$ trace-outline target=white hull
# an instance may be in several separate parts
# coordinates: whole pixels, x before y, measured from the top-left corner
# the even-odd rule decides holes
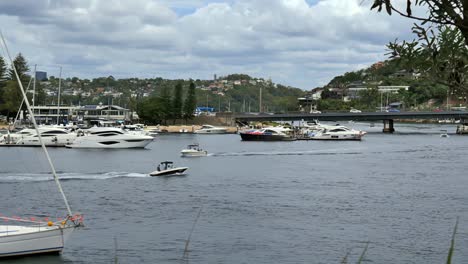
[[[44,226],[40,227],[31,227],[7,225],[0,225],[0,257],[9,257],[26,255],[48,253],[54,253],[52,252],[60,253],[63,249],[65,243],[74,229],[74,227],[61,228],[57,226],[48,227]]]
[[[129,139],[114,139],[114,138],[107,140],[103,140],[100,137],[100,141],[90,140],[86,139],[80,140],[82,139],[78,139],[72,144],[64,146],[70,148],[83,148],[106,149],[116,149],[139,148],[145,148],[148,144],[152,142],[153,138],[149,139],[145,139],[137,142],[133,141],[132,142],[126,141]],[[109,144],[110,141],[113,144]]]
[[[76,134],[71,134],[67,135],[50,137],[41,136],[43,141],[46,146],[62,146],[62,147],[68,144],[72,144],[76,138]],[[33,146],[39,146],[41,145],[37,137],[35,136],[30,136],[18,140],[16,144],[18,145]]]
[[[185,172],[188,168],[189,167],[178,167],[176,168],[169,169],[158,171],[154,171],[149,174],[151,176],[165,176],[181,174]]]
[[[209,125],[203,125],[201,129],[195,130],[194,133],[199,134],[223,134],[227,133],[227,128],[221,127],[217,127]]]
[[[312,137],[311,138],[311,139],[316,140],[361,140],[361,139],[363,135],[357,134],[359,135],[353,134],[355,135],[337,135],[323,134],[319,134]]]
[[[227,129],[208,129],[206,130],[197,130],[193,133],[200,134],[223,134],[227,133]]]
[[[147,146],[153,139],[153,137],[141,135],[137,135],[126,133],[120,129],[114,128],[93,128],[82,132],[83,136],[77,137],[73,144],[67,145],[65,147],[72,148],[84,148],[107,149],[116,149],[139,148],[143,148]]]
[[[207,156],[207,151],[203,151],[187,150],[182,150],[181,152],[181,156],[184,157],[198,157]]]

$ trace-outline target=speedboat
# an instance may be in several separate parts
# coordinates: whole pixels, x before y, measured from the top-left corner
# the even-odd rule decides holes
[[[268,128],[249,130],[239,132],[240,136],[243,141],[290,141],[295,140],[295,138],[289,135],[290,129],[279,127],[266,127]]]
[[[192,145],[188,145],[187,149],[183,149],[181,152],[181,156],[184,157],[194,157],[207,156],[207,151],[200,148],[199,145],[200,144],[190,144]]]
[[[440,137],[448,138],[449,136],[447,132],[447,130],[441,130],[443,133],[440,134]]]
[[[210,125],[204,125],[199,129],[194,131],[194,133],[201,134],[222,134],[227,133],[227,128],[221,127],[217,127]]]
[[[178,175],[182,174],[189,168],[187,167],[174,167],[174,163],[171,161],[164,161],[159,164],[156,171],[151,172],[149,175],[152,176],[161,176]]]
[[[63,128],[53,127],[39,127],[38,129],[43,141],[46,146],[64,146],[68,144],[72,144],[78,135]],[[17,133],[12,134],[4,135],[4,142],[8,144],[20,145],[29,146],[41,146],[36,130],[27,128],[22,130]]]
[[[323,128],[317,132],[310,133],[309,135],[310,139],[317,140],[361,140],[361,139],[366,133],[366,132],[358,130],[351,129],[347,127],[343,126],[323,126]]]
[[[147,146],[153,139],[153,137],[144,135],[136,135],[127,133],[119,128],[103,127],[94,127],[87,130],[83,130],[78,132],[78,136],[75,141],[71,144],[64,146],[70,148],[110,148],[114,149],[137,148],[143,148]]]

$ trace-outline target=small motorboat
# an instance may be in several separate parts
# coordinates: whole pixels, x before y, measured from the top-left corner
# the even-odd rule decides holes
[[[164,161],[159,164],[156,171],[151,172],[149,175],[152,176],[162,176],[179,175],[184,173],[188,168],[189,167],[174,167],[174,163],[171,161]]]
[[[447,130],[441,130],[443,133],[440,134],[440,137],[446,138],[450,137],[449,136],[447,132]]]
[[[199,147],[199,144],[190,144],[192,145],[188,145],[187,149],[185,149],[181,150],[181,156],[184,157],[194,157],[207,156],[208,152],[205,150],[204,150]]]

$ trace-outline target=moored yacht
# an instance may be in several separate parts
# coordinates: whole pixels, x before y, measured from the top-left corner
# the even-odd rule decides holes
[[[46,146],[64,146],[73,143],[77,136],[76,133],[70,132],[64,128],[43,126],[38,128],[38,130],[41,135],[43,141]],[[27,128],[15,133],[8,134],[3,136],[3,142],[6,144],[18,145],[31,146],[41,146],[36,130]]]
[[[247,130],[239,132],[240,136],[243,141],[290,141],[295,140],[295,138],[289,135],[290,129],[279,127],[266,127],[268,128],[259,129]]]
[[[221,127],[217,127],[210,125],[204,125],[199,129],[194,131],[194,133],[201,134],[222,134],[227,133],[227,128]]]
[[[347,127],[343,126],[322,126],[322,127],[319,131],[310,133],[309,135],[310,139],[317,140],[361,140],[361,139],[366,133],[366,132],[358,130],[351,129]]]
[[[122,130],[117,128],[99,127],[93,127],[93,128],[83,131],[78,132],[78,136],[72,144],[66,145],[67,148],[107,148],[111,149],[124,148],[143,148],[149,144],[153,139],[153,137],[144,135],[137,135],[129,134]]]

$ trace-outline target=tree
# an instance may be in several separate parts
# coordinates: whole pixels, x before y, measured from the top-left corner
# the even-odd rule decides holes
[[[181,118],[182,114],[183,105],[182,104],[182,84],[183,83],[179,82],[175,85],[173,101],[172,102],[172,111],[174,120],[177,119]]]
[[[26,59],[23,57],[21,53],[20,53],[14,58],[13,62],[16,68],[16,70],[20,79],[23,83],[23,85],[26,80],[27,82],[28,77],[27,73],[29,70]],[[14,72],[13,65],[12,66],[9,70],[9,79],[12,80],[16,80],[16,77]]]
[[[2,105],[4,104],[3,93],[5,87],[7,82],[6,77],[6,73],[7,69],[5,61],[3,57],[0,57],[0,112],[2,109]]]
[[[468,1],[464,0],[415,0],[414,3],[409,0],[407,0],[406,8],[405,12],[392,5],[392,0],[375,0],[371,8],[372,9],[378,8],[379,13],[384,6],[389,15],[395,12],[402,16],[420,21],[424,24],[429,22],[440,25],[448,25],[453,26],[459,29],[464,39],[465,44],[468,45]],[[412,11],[415,6],[426,6],[428,9],[427,15],[423,16],[418,16],[413,14]]]
[[[189,87],[185,100],[183,108],[183,115],[184,119],[191,119],[193,118],[193,114],[196,108],[196,98],[195,85],[193,81],[191,81]]]
[[[6,101],[3,105],[3,109],[10,113],[15,113],[17,112],[23,98],[16,78],[14,70],[12,65],[8,73],[10,79],[6,84],[5,88],[3,90],[3,99]],[[15,58],[13,62],[21,82],[22,82],[24,88],[29,77],[27,74],[29,68],[26,61],[24,57],[19,53]]]
[[[409,67],[435,83],[445,85],[448,89],[448,93],[464,98],[468,97],[468,47],[459,29],[449,26],[439,26],[435,31],[431,28],[424,28],[416,25],[413,29],[414,33],[418,35],[419,39],[408,42],[404,41],[400,43],[396,41],[388,44],[387,46],[390,51],[391,58],[396,60],[403,66]]]

